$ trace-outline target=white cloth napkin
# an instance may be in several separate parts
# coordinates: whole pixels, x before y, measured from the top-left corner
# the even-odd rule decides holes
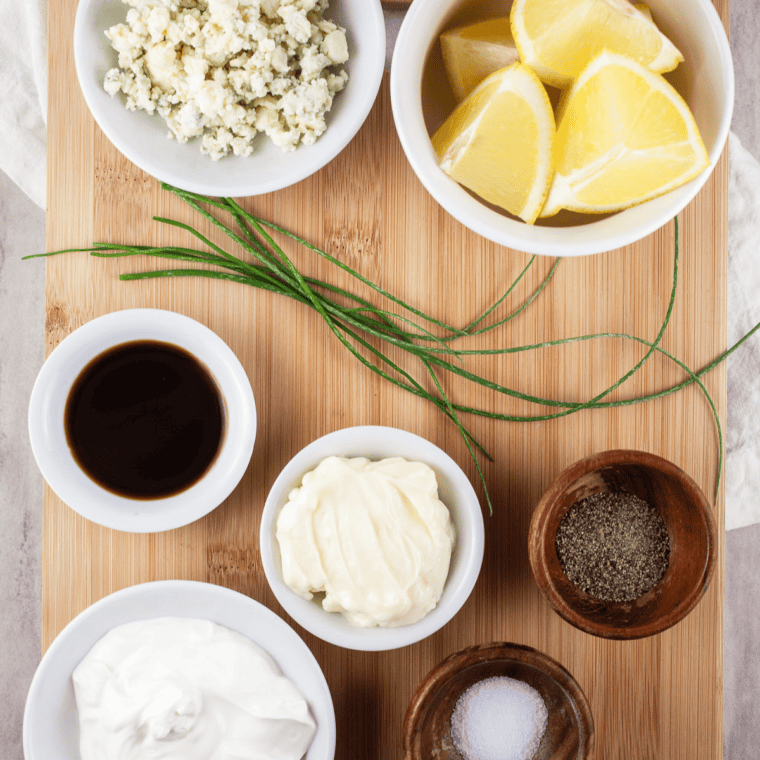
[[[47,0],[0,0],[0,11],[3,23],[0,27],[0,131],[5,136],[5,150],[0,151],[0,167],[41,207],[45,206],[46,143],[45,130],[47,87],[46,25]],[[760,437],[757,433],[760,406],[760,338],[758,334],[728,359],[728,422],[726,440],[726,528],[730,530],[760,522]],[[730,346],[760,320],[760,165],[732,133],[730,140],[729,226],[728,339]],[[403,12],[387,12],[386,19],[388,42],[386,62],[389,66],[394,43],[403,16]]]
[[[760,334],[756,334],[728,358],[727,370],[726,493],[726,529],[739,528],[760,522],[760,438],[758,434],[760,406]],[[729,199],[728,344],[732,345],[760,321],[760,164],[742,145],[736,135],[731,133],[729,143]]]
[[[45,207],[46,168],[47,47],[46,40],[47,18],[47,0],[0,0],[0,124],[0,134],[4,135],[3,148],[0,152],[0,168],[40,207]]]

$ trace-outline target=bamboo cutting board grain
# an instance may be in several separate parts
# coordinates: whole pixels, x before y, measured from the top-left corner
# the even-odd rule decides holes
[[[604,642],[574,630],[551,611],[534,585],[527,560],[527,530],[533,506],[553,476],[576,459],[610,448],[637,448],[660,454],[682,467],[711,495],[716,481],[716,434],[707,403],[694,387],[654,403],[579,414],[553,421],[516,424],[469,418],[466,422],[496,458],[484,467],[495,508],[486,521],[486,549],[482,574],[471,598],[449,625],[428,640],[393,653],[357,653],[333,647],[296,628],[320,661],[332,692],[338,720],[338,760],[399,758],[402,719],[412,693],[425,674],[445,656],[468,645],[497,639],[531,645],[556,658],[576,676],[590,699],[597,727],[597,760],[718,760],[722,751],[722,694],[723,530],[718,571],[707,594],[689,618],[664,634],[640,642]],[[43,553],[43,648],[77,614],[102,596],[130,585],[156,579],[180,578],[214,582],[241,591],[284,615],[268,588],[260,566],[258,523],[268,489],[287,460],[312,439],[340,427],[359,424],[391,424],[425,436],[448,451],[476,483],[476,474],[456,429],[429,406],[376,378],[350,357],[315,314],[290,301],[232,283],[188,279],[119,283],[117,273],[154,268],[155,261],[107,260],[72,254],[47,260],[46,351],[93,317],[118,309],[142,307],[170,308],[199,320],[217,332],[239,356],[251,379],[260,417],[256,446],[249,470],[230,498],[203,520],[179,530],[153,535],[131,535],[107,530],[86,522],[45,489]],[[393,127],[386,76],[377,104],[358,136],[329,167],[291,189],[244,201],[247,207],[322,246],[395,294],[451,323],[465,325],[496,299],[526,264],[528,256],[493,245],[460,226],[429,197],[406,162]],[[50,2],[48,156],[48,249],[79,247],[97,241],[188,244],[186,236],[150,221],[154,214],[192,220],[178,201],[121,156],[93,124],[76,83],[71,46],[76,0]],[[481,340],[480,346],[505,347],[601,331],[625,332],[653,340],[664,315],[672,274],[673,224],[637,244],[601,256],[563,261],[548,288],[520,317]],[[682,279],[664,347],[694,368],[703,366],[724,349],[726,304],[727,166],[725,155],[701,193],[682,215]],[[467,363],[512,388],[581,401],[608,386],[643,355],[637,345],[612,339]],[[671,386],[684,376],[657,355],[617,394],[617,398]],[[447,376],[444,389],[456,399],[495,410],[538,415],[546,410],[466,387]],[[504,313],[524,302],[553,263],[541,258],[504,307]],[[350,282],[294,247],[287,248],[302,269],[345,286]],[[725,376],[721,368],[705,379],[725,419]],[[726,26],[729,0],[714,0]],[[723,525],[722,502],[714,510],[719,525]]]

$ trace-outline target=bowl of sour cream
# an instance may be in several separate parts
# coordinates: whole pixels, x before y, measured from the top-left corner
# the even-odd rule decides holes
[[[299,636],[280,617],[246,596],[217,585],[188,581],[161,581],[134,586],[105,597],[82,612],[60,633],[41,660],[28,694],[22,728],[25,760],[86,760],[120,757],[204,760],[223,756],[268,757],[284,760],[333,760],[336,732],[332,698],[319,664]]]
[[[391,427],[361,426],[336,431],[311,442],[286,465],[271,488],[263,510],[260,534],[262,565],[273,593],[289,615],[312,634],[333,644],[354,650],[379,651],[403,647],[428,637],[447,624],[467,600],[479,576],[484,550],[484,524],[480,505],[472,485],[457,463],[437,446],[419,436]]]

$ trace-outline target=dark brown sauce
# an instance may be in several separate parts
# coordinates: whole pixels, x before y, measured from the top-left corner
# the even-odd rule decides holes
[[[102,487],[116,494],[134,499],[157,499],[177,494],[192,486],[207,472],[220,450],[225,430],[223,401],[212,375],[196,358],[180,347],[159,341],[144,340],[120,344],[98,355],[80,373],[69,392],[65,409],[65,430],[68,444],[75,459],[84,472]]]

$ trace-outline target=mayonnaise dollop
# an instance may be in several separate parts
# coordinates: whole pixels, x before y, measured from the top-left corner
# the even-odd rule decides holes
[[[316,725],[305,698],[266,652],[242,635],[207,620],[171,618],[136,621],[112,629],[91,650],[72,674],[79,717],[81,760],[301,760],[316,733]]]
[[[417,622],[435,607],[441,596],[448,572],[454,541],[454,533],[448,509],[439,499],[435,473],[428,465],[396,457],[373,462],[365,458],[345,458],[332,456],[322,461],[317,468],[303,477],[302,486],[293,490],[278,517],[276,533],[280,548],[284,581],[293,591],[310,600],[315,592],[326,592],[321,606],[328,612],[341,612],[351,623],[361,626],[400,626]]]

